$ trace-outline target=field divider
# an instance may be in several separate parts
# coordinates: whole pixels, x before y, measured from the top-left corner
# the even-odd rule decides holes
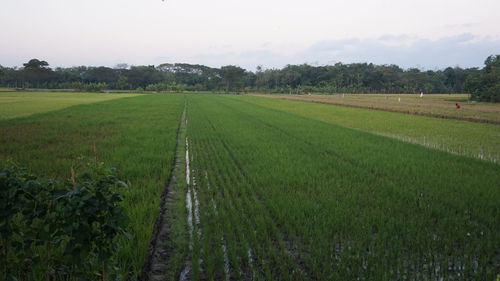
[[[183,142],[185,139],[187,122],[186,117],[187,105],[185,104],[176,133],[177,139],[174,157],[169,179],[166,184],[161,198],[160,211],[154,226],[148,254],[144,263],[138,279],[140,281],[160,281],[167,280],[166,275],[166,265],[169,259],[169,249],[166,242],[169,238],[171,229],[170,224],[166,219],[166,215],[170,209],[171,205],[174,200],[173,196],[175,187],[178,183],[176,175],[183,174],[183,168],[182,170],[183,163],[182,159],[184,147]]]

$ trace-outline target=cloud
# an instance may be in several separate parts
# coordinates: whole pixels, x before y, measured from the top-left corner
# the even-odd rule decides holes
[[[456,24],[452,24],[444,25],[445,28],[451,29],[455,29],[460,28],[460,29],[467,28],[479,27],[481,24],[478,22],[468,22],[470,23]]]
[[[417,67],[423,69],[443,69],[449,66],[472,67],[482,67],[487,56],[500,53],[500,40],[489,37],[478,37],[468,33],[464,33],[432,40],[403,34],[399,35],[384,35],[377,38],[349,38],[319,41],[291,55],[286,55],[278,50],[273,50],[264,48],[242,52],[230,52],[214,54],[207,53],[194,57],[202,63],[213,65],[236,64],[253,71],[257,65],[262,65],[268,68],[282,67],[288,64],[300,64],[304,63],[325,65],[337,62],[348,63],[365,62],[377,64],[395,64],[405,68]]]
[[[453,66],[458,65],[462,67],[478,67],[482,66],[485,58],[490,55],[500,52],[500,40],[496,40],[489,38],[479,38],[469,33],[466,33],[433,40],[418,38],[414,38],[405,35],[401,36],[386,36],[376,39],[338,40],[316,43],[299,55],[306,57],[314,57],[315,60],[324,61],[330,59],[333,55],[336,60],[348,63],[355,62],[370,62],[378,64],[396,64],[406,68],[413,67],[418,67],[426,69],[444,68],[448,66]],[[389,39],[391,43],[386,43]],[[324,47],[329,45],[329,49]]]
[[[193,60],[201,64],[204,64],[216,67],[227,65],[237,65],[249,70],[255,70],[258,65],[263,65],[269,67],[276,67],[288,64],[286,61],[291,58],[269,50],[261,49],[239,52],[207,53],[200,54],[193,57]]]
[[[407,40],[411,38],[409,35],[404,34],[396,35],[390,34],[386,34],[379,37],[378,40],[383,41],[402,41]]]

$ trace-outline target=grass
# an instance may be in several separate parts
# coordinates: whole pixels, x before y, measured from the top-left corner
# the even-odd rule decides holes
[[[83,173],[88,162],[101,161],[109,167],[116,167],[121,178],[131,184],[125,192],[124,206],[130,219],[127,227],[134,236],[131,241],[121,237],[119,250],[116,257],[123,273],[131,278],[139,272],[146,256],[153,227],[159,210],[161,193],[169,177],[175,151],[176,133],[184,104],[182,95],[146,95],[73,106],[58,110],[7,120],[0,120],[0,160],[11,158],[21,165],[30,168],[33,172],[40,173],[63,180],[70,178],[72,167]],[[43,274],[39,272],[33,272],[32,280],[44,279]]]
[[[189,257],[192,280],[226,280],[230,279],[263,280],[439,280],[493,280],[498,273],[498,242],[500,186],[500,169],[498,165],[427,148],[258,105],[246,97],[191,95],[188,99],[188,122],[187,135],[189,146],[191,182],[186,193],[189,234],[191,246]]]
[[[248,102],[282,111],[288,112],[326,122],[396,138],[405,141],[415,143],[453,153],[495,162],[500,162],[500,126],[498,125],[451,120],[398,113],[321,104],[279,100],[248,96],[243,98]]]
[[[300,101],[365,108],[427,116],[434,117],[472,121],[477,122],[500,124],[500,104],[496,104],[481,102],[469,102],[467,94],[426,94],[422,99],[419,95],[403,94],[335,94],[333,95],[259,95],[261,96]],[[462,106],[458,111],[455,107],[456,102]]]
[[[0,92],[0,119],[5,119],[21,117],[31,115],[37,113],[41,113],[60,109],[74,105],[90,103],[109,100],[126,97],[137,96],[134,94],[121,94],[85,93],[64,93],[42,92]]]

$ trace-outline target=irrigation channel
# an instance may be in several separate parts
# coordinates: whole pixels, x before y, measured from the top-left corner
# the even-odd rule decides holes
[[[190,164],[192,156],[190,156],[189,141],[186,131],[188,123],[186,105],[185,106],[177,132],[177,137],[176,150],[173,167],[171,173],[171,177],[166,185],[162,196],[160,212],[154,227],[148,255],[138,280],[145,281],[161,281],[168,280],[167,264],[170,259],[171,250],[166,242],[170,239],[171,229],[170,221],[167,218],[167,214],[172,208],[176,186],[185,184],[187,190],[185,197],[186,219],[189,237],[188,246],[189,252],[182,270],[176,280],[183,281],[187,281],[192,279],[193,264],[191,263],[194,239],[201,239],[202,233],[200,223],[200,203],[198,197],[198,191],[197,180]],[[224,275],[223,280],[227,281],[232,280],[231,275],[230,263],[228,253],[228,247],[223,235],[220,240],[220,247],[223,253]],[[257,274],[252,266],[253,260],[252,249],[248,246],[246,255],[253,272],[248,276],[253,279]],[[217,215],[217,204],[212,197],[211,202],[212,211]],[[212,189],[208,179],[208,173],[206,170],[204,175],[208,190]],[[198,259],[199,264],[203,263],[203,259]],[[181,178],[185,178],[185,182],[181,182]]]
[[[189,141],[186,135],[188,120],[186,114],[186,104],[185,106],[177,132],[177,137],[176,150],[173,167],[171,173],[171,177],[166,185],[162,196],[160,213],[155,224],[147,258],[143,266],[139,280],[144,281],[161,281],[168,280],[168,275],[166,266],[170,258],[170,248],[166,242],[170,239],[171,227],[166,215],[171,210],[174,199],[175,187],[184,183],[179,180],[185,176],[185,185],[187,189],[185,200],[185,205],[187,213],[186,219],[189,233],[189,252],[183,269],[177,279],[181,281],[191,280],[192,268],[190,255],[193,250],[193,246],[194,234],[199,240],[202,235],[200,225],[200,205],[198,197],[196,177],[191,173],[189,147]],[[225,280],[230,281],[229,259],[227,253],[227,246],[223,237],[221,241],[224,254],[224,264]],[[215,201],[212,198],[212,206],[215,213],[217,208]],[[251,249],[248,249],[249,258],[251,259]],[[204,177],[209,178],[206,172]]]
[[[186,128],[187,124],[186,111],[186,105],[185,105],[179,126],[176,133],[177,137],[176,150],[170,178],[166,185],[162,195],[160,212],[156,221],[153,232],[148,255],[142,269],[139,280],[144,281],[160,281],[167,280],[167,270],[166,265],[169,259],[170,250],[166,242],[170,237],[171,227],[166,215],[170,210],[174,200],[173,196],[175,191],[174,188],[179,182],[178,177],[184,173],[183,167],[184,163],[182,157],[183,151],[186,151],[186,159],[187,161],[188,152],[184,145],[183,141],[186,137]],[[187,173],[185,178],[189,178],[189,173]]]

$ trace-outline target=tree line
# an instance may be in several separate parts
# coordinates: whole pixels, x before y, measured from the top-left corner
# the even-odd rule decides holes
[[[258,66],[256,71],[248,71],[240,67],[231,65],[215,68],[202,65],[181,63],[140,66],[129,66],[123,63],[114,67],[91,67],[83,66],[64,68],[59,67],[52,69],[46,61],[32,59],[19,68],[0,67],[0,86],[14,88],[27,88],[70,89],[93,91],[101,91],[106,89],[160,91],[254,91],[288,93],[417,93],[458,93],[469,92],[477,98],[486,99],[484,95],[473,91],[485,82],[498,81],[498,73],[499,55],[487,57],[484,69],[472,68],[448,67],[443,70],[434,70],[422,71],[416,68],[404,69],[396,65],[376,65],[369,63],[336,64],[323,66],[301,65],[288,65],[280,69],[264,69]],[[489,87],[488,91],[496,91],[494,87]]]

